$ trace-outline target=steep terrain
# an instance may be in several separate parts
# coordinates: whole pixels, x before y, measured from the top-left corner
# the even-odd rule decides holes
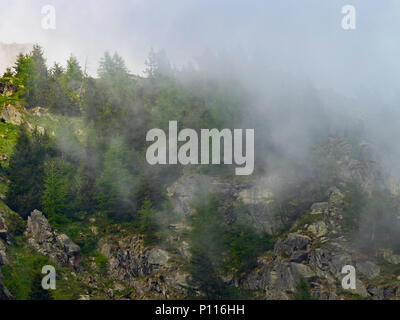
[[[243,268],[232,265],[227,266],[222,277],[225,286],[246,293],[246,298],[267,299],[297,299],[302,287],[310,299],[400,299],[400,257],[393,247],[387,246],[365,250],[357,242],[359,230],[350,232],[353,221],[348,208],[349,187],[355,183],[371,195],[377,186],[389,190],[392,198],[398,196],[398,184],[380,165],[379,157],[367,142],[342,136],[332,136],[326,141],[314,146],[312,152],[324,156],[322,175],[313,178],[323,180],[323,188],[306,182],[311,179],[307,174],[295,176],[290,172],[277,172],[257,174],[243,179],[225,174],[202,174],[197,170],[188,170],[168,185],[165,192],[171,207],[159,213],[163,227],[159,241],[150,244],[132,221],[115,222],[99,212],[89,214],[85,212],[80,213],[79,220],[64,224],[50,222],[43,213],[33,208],[26,221],[0,201],[0,299],[28,299],[32,275],[41,265],[54,264],[57,271],[57,289],[53,293],[55,299],[167,299],[204,297],[202,290],[194,285],[191,272],[192,252],[190,232],[192,231],[197,185],[206,184],[208,192],[219,200],[217,211],[222,213],[224,225],[229,231],[240,218],[244,220],[252,232],[266,237],[270,242],[252,263]],[[29,130],[47,131],[53,135],[61,118],[40,107],[27,110],[16,103],[2,107],[0,127],[0,152],[3,171],[7,169],[9,159],[13,151],[19,126],[25,122]],[[342,268],[346,265],[354,266],[357,272],[356,290],[342,289]],[[86,129],[79,118],[70,117],[75,133],[80,139],[84,138]],[[4,199],[8,183],[4,171],[0,178],[0,196]],[[237,216],[236,209],[241,206],[245,207],[241,217]],[[291,190],[284,195],[281,190]]]

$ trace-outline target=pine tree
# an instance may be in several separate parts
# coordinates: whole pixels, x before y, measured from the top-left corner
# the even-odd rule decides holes
[[[145,199],[139,213],[140,232],[144,234],[145,238],[145,244],[150,245],[156,242],[157,238],[156,236],[156,232],[158,228],[155,215],[156,215],[156,211],[153,207],[151,201]]]
[[[189,268],[192,278],[192,286],[199,289],[208,299],[219,299],[228,298],[228,289],[221,277],[223,270],[223,257],[226,249],[223,236],[226,231],[225,228],[222,214],[219,210],[219,202],[216,197],[208,193],[206,185],[201,185],[197,193],[197,199],[194,206],[195,212],[191,218],[191,225],[192,229],[189,236],[192,257]]]
[[[43,167],[47,152],[48,137],[42,135],[36,131],[30,136],[25,126],[21,126],[14,151],[10,158],[9,169],[9,177],[10,182],[6,197],[7,204],[15,211],[19,213],[22,217],[27,217],[33,209],[41,209],[41,197],[43,190],[44,167]]]
[[[44,183],[44,189],[42,199],[42,207],[44,212],[48,217],[51,223],[52,222],[58,223],[62,222],[63,218],[62,214],[65,212],[66,206],[67,188],[63,179],[63,175],[62,166],[63,168],[62,160],[58,159],[53,159],[48,161],[46,165],[46,171]]]
[[[30,60],[29,68],[25,71],[27,75],[26,80],[26,86],[30,89],[26,93],[26,101],[29,107],[46,106],[47,102],[46,100],[48,88],[48,72],[42,48],[38,45],[34,45],[32,51],[29,56]]]
[[[67,66],[65,76],[68,85],[71,90],[78,90],[81,86],[83,78],[83,73],[78,61],[72,54],[69,59],[67,61]]]
[[[42,284],[42,280],[43,276],[40,271],[35,271],[32,279],[29,297],[30,300],[52,300],[54,299],[50,290],[47,290],[43,289]]]

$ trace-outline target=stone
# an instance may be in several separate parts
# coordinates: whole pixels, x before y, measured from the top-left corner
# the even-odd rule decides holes
[[[328,202],[317,202],[319,203],[314,203],[311,207],[311,214],[318,214],[322,213],[327,209],[329,205]]]
[[[357,262],[356,265],[356,269],[364,275],[369,279],[372,279],[380,275],[380,269],[377,265],[370,261],[363,261],[361,262]]]
[[[400,255],[394,254],[392,249],[381,249],[379,253],[380,253],[381,257],[387,261],[393,264],[400,264]]]
[[[318,221],[308,226],[307,230],[314,234],[315,236],[320,238],[328,234],[328,229],[324,221]]]
[[[80,259],[81,261],[80,247],[73,242],[67,235],[63,234],[60,235],[56,229],[52,228],[43,214],[39,210],[34,210],[28,218],[27,229],[28,243],[30,246],[41,254],[48,256],[60,266],[72,267],[78,270],[80,269]]]
[[[152,249],[148,251],[147,252],[147,260],[149,264],[154,265],[158,265],[162,266],[168,263],[169,257],[168,253],[164,250],[160,249]]]
[[[311,239],[309,237],[295,233],[291,233],[282,241],[278,241],[275,245],[274,250],[274,254],[277,255],[286,255],[284,256],[289,257],[293,254],[292,253],[299,250],[303,250],[307,249],[307,246],[311,243]]]
[[[308,252],[306,251],[300,250],[302,251],[297,251],[292,254],[289,261],[294,262],[300,263],[307,260],[308,258]]]
[[[16,125],[21,125],[23,122],[22,114],[12,105],[8,105],[3,108],[1,113],[0,116],[5,122],[10,123]]]

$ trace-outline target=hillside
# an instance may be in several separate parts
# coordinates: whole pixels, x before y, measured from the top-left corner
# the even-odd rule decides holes
[[[383,163],[383,156],[352,119],[335,128],[336,115],[319,107],[307,90],[292,102],[299,110],[285,103],[258,114],[256,109],[246,109],[251,100],[232,75],[210,79],[195,71],[189,78],[185,72],[161,68],[161,63],[154,55],[146,77],[132,76],[120,56],[106,54],[100,64],[98,79],[85,75],[76,59],[72,55],[65,69],[58,64],[47,68],[41,47],[35,46],[31,54],[18,56],[15,70],[1,78],[0,164],[0,299],[191,299],[387,299],[400,299],[399,183]],[[263,133],[277,129],[276,121],[285,122],[291,116],[300,122],[300,129],[293,135],[307,141],[298,152],[298,140],[287,141],[287,151],[273,134],[257,136],[254,175],[236,176],[233,166],[211,165],[178,165],[150,166],[146,161],[146,133],[152,128],[167,128],[169,119],[179,119],[181,128],[232,128],[250,126]],[[57,289],[48,294],[35,281],[43,265],[55,265],[57,273]],[[349,265],[356,269],[356,289],[342,288],[342,268]]]

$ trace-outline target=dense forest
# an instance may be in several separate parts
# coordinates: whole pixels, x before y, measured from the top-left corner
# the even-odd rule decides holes
[[[263,133],[262,138],[256,141],[256,175],[284,168],[296,183],[287,185],[277,193],[274,211],[284,223],[280,235],[291,229],[294,223],[314,202],[326,201],[329,188],[338,183],[338,165],[317,148],[312,149],[301,161],[287,157],[268,135],[268,116],[277,121],[273,114],[258,113],[250,107],[254,102],[234,72],[226,68],[223,73],[212,74],[190,66],[179,69],[170,64],[165,53],[152,51],[146,63],[145,76],[132,75],[119,55],[106,53],[99,63],[98,77],[89,76],[74,56],[70,57],[64,67],[57,63],[48,68],[41,46],[35,45],[30,54],[18,56],[14,66],[6,71],[0,81],[12,89],[13,95],[2,96],[1,106],[12,103],[28,109],[42,107],[61,118],[54,130],[29,129],[27,125],[20,126],[16,144],[8,165],[0,168],[9,181],[6,197],[6,204],[25,220],[34,209],[42,210],[52,225],[64,230],[69,224],[82,221],[89,215],[101,213],[107,221],[129,225],[136,232],[144,235],[147,246],[164,242],[164,232],[174,217],[166,191],[167,186],[184,174],[194,172],[233,178],[232,167],[202,165],[187,167],[180,165],[150,166],[146,161],[146,133],[153,128],[167,129],[169,120],[178,120],[180,128],[219,128],[234,128],[250,125]],[[237,276],[253,268],[259,256],[272,248],[278,236],[256,231],[247,220],[247,207],[239,200],[229,211],[230,221],[226,221],[226,208],[222,210],[220,200],[199,184],[188,236],[192,258],[187,268],[192,277],[193,298],[200,291],[204,297],[211,299],[248,297],[248,293],[227,285],[222,279],[225,274],[233,272]],[[362,244],[366,247],[387,245],[395,247],[399,244],[397,237],[387,237],[398,225],[395,215],[399,204],[381,187],[367,194],[355,181],[344,187],[346,194],[344,216],[345,230],[350,234],[364,234]],[[324,111],[318,110],[311,97],[293,116],[307,112],[318,114],[319,121],[306,121],[304,125],[310,135],[311,145],[322,146],[329,137],[330,118]],[[351,127],[342,134],[356,145],[363,137],[362,129]],[[78,135],[71,123],[75,119],[82,119],[85,131]],[[87,239],[80,245],[88,252],[95,249],[95,243]],[[308,291],[305,283],[300,283],[300,290]],[[361,152],[356,157],[368,157]]]

